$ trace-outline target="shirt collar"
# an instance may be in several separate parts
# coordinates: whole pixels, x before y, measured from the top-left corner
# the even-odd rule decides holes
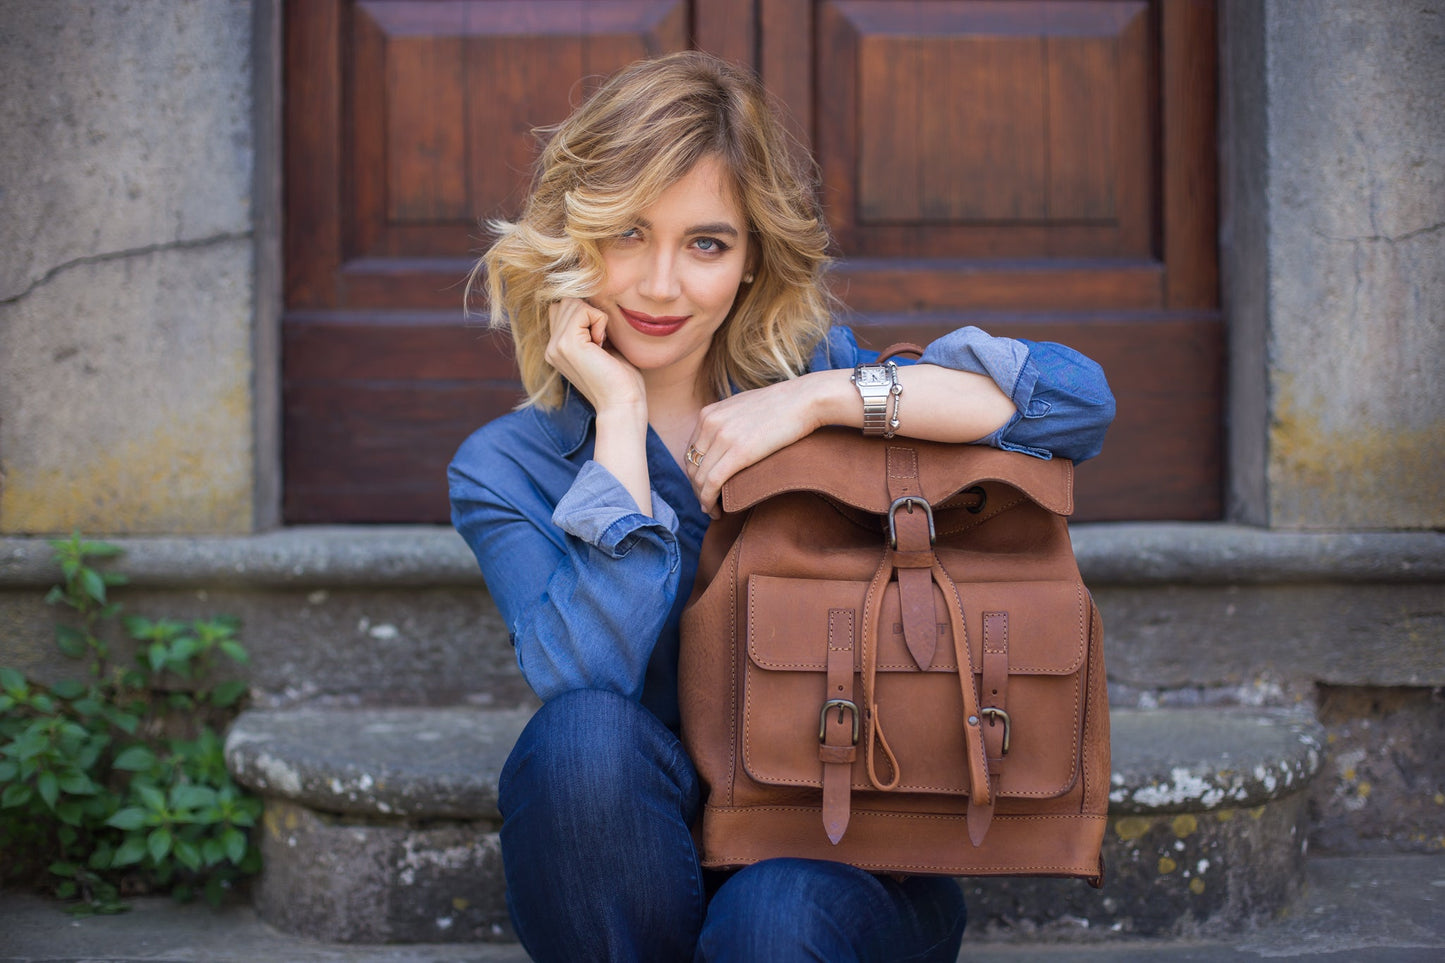
[[[534,405],[531,410],[539,425],[557,447],[561,455],[565,457],[573,454],[584,444],[595,418],[595,412],[591,404],[569,384],[564,381],[564,398],[562,404],[554,409],[544,409]]]

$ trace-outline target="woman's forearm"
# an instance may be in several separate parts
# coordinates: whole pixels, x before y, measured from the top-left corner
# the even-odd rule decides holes
[[[593,459],[608,470],[633,498],[640,514],[652,516],[651,489],[646,453],[646,444],[648,425],[646,405],[642,402],[639,406],[610,407],[599,410],[596,416],[596,441]]]
[[[906,437],[953,443],[973,442],[986,437],[1007,423],[1015,412],[1013,403],[988,376],[927,364],[917,364],[898,367],[898,379],[903,389],[897,397],[888,401],[890,418],[896,410],[899,423],[897,433]],[[859,428],[863,426],[863,407],[859,392],[850,379],[850,368],[815,372],[803,377],[814,382],[816,420],[819,425],[838,425]]]

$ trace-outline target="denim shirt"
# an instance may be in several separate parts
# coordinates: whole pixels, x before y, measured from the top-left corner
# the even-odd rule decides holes
[[[709,523],[683,471],[651,428],[645,441],[654,514],[645,516],[615,477],[592,459],[595,440],[593,408],[570,387],[560,408],[529,407],[501,416],[464,441],[448,469],[453,524],[474,553],[510,634],[524,678],[543,701],[573,689],[603,688],[638,700],[672,729],[679,727],[677,672],[680,615],[692,589],[701,543]],[[1057,455],[1079,462],[1098,454],[1115,404],[1099,365],[1062,345],[992,337],[969,326],[929,344],[920,361],[990,376],[1013,402],[1017,411],[1003,427],[976,442],[1045,458]],[[809,371],[845,368],[876,359],[877,353],[860,348],[849,329],[835,326],[810,360]]]

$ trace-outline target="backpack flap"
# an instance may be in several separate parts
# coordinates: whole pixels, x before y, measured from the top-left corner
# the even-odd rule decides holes
[[[864,612],[869,584],[862,581],[797,578],[752,574],[746,585],[746,658],[743,665],[741,738],[744,769],[759,784],[820,788],[819,735],[821,709],[833,696],[826,679],[830,629],[840,611],[852,611],[857,626],[867,617],[878,620],[876,702],[898,761],[898,792],[966,796],[970,790],[963,732],[964,718],[950,618],[943,589],[933,586],[939,657],[921,671],[905,645],[897,583],[885,587],[877,612]],[[1067,793],[1076,784],[1082,731],[1089,609],[1082,584],[1068,581],[1020,581],[958,584],[963,606],[963,624],[974,666],[982,668],[985,613],[1006,615],[1009,636],[1007,649],[1009,748],[996,790],[999,798],[1053,798]],[[861,758],[853,766],[851,783],[857,792],[874,789]],[[976,677],[982,707],[990,704],[980,668]],[[853,645],[854,674],[861,672],[860,646]]]
[[[889,442],[863,436],[853,429],[823,428],[736,474],[723,485],[721,500],[725,512],[740,512],[783,492],[812,492],[870,513],[884,514],[892,502],[887,483],[887,452],[890,447],[904,447],[918,451],[919,481],[924,499],[936,506],[972,486],[991,481],[1007,483],[1053,514],[1067,516],[1073,512],[1073,463],[1065,459],[1046,460],[978,445],[949,444],[906,439]]]

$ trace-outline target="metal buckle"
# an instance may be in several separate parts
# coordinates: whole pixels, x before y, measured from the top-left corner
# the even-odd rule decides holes
[[[927,516],[929,539],[929,544],[933,545],[936,541],[936,533],[933,513],[931,507],[927,501],[917,496],[902,496],[895,500],[891,505],[888,511],[889,533],[889,544],[891,548],[896,550],[897,546],[895,515],[900,507],[906,507],[911,514],[915,504],[922,507]]]
[[[980,714],[991,719],[996,717],[1002,720],[1004,728],[1002,746],[1002,754],[1006,755],[1009,751],[1010,745],[1010,735],[1011,721],[1009,715],[1005,710],[995,707],[985,707],[980,710]]]
[[[819,742],[823,744],[826,740],[827,721],[826,717],[829,710],[836,707],[840,710],[839,722],[843,722],[843,714],[845,710],[852,713],[852,744],[856,746],[860,735],[860,720],[858,708],[854,702],[841,699],[834,699],[826,702],[820,712],[820,721]]]

